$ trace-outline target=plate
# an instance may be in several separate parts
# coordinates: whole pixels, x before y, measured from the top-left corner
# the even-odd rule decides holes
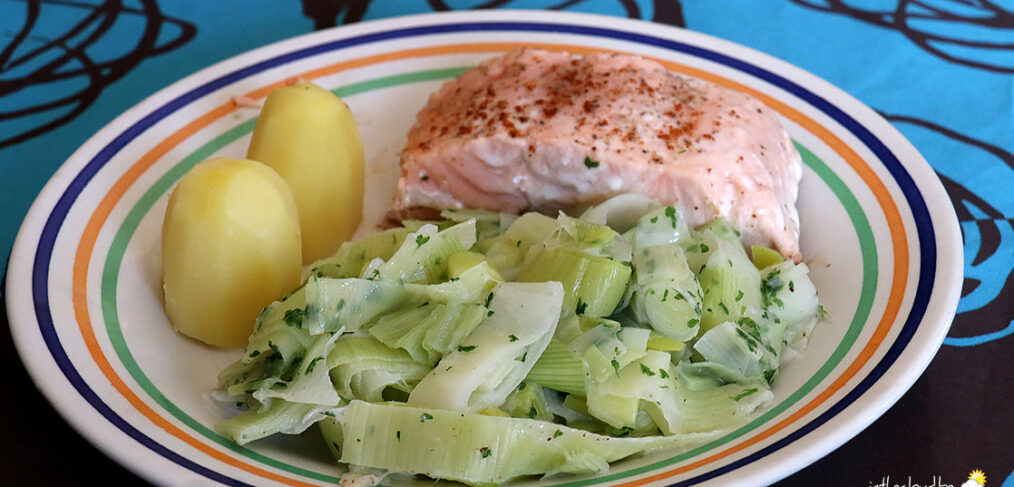
[[[776,111],[805,158],[800,193],[801,245],[830,321],[815,328],[809,348],[775,381],[773,405],[742,428],[685,453],[659,452],[616,463],[608,473],[590,477],[557,477],[544,482],[553,485],[770,483],[808,465],[857,434],[892,405],[924,370],[942,342],[955,311],[962,280],[961,234],[946,192],[927,163],[903,137],[875,112],[831,85],[791,65],[733,43],[681,29],[609,17],[553,12],[465,12],[403,17],[328,30],[284,41],[232,58],[172,84],[115,119],[77,150],[49,181],[33,205],[14,244],[8,279],[8,314],[18,350],[35,383],[74,428],[119,463],[157,484],[259,484],[317,485],[337,482],[340,472],[315,434],[265,439],[242,448],[216,434],[211,427],[228,414],[208,398],[218,372],[242,352],[211,349],[173,333],[163,312],[160,278],[160,227],[170,188],[197,161],[218,155],[243,156],[258,111],[245,106],[297,78],[312,80],[344,97],[360,123],[368,159],[366,221],[379,220],[389,203],[398,174],[397,157],[415,113],[439,85],[482,60],[522,44],[581,53],[609,50],[635,53],[657,59],[672,70],[753,94]]]

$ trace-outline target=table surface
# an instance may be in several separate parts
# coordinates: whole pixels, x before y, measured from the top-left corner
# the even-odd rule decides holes
[[[895,406],[850,442],[777,485],[961,485],[974,468],[986,472],[988,485],[1014,487],[1014,387],[1007,353],[1014,352],[1014,131],[1014,0],[769,0],[701,0],[477,1],[407,0],[403,1],[323,0],[242,2],[237,0],[201,1],[0,1],[0,211],[0,275],[19,226],[36,194],[70,153],[115,116],[172,81],[228,57],[271,42],[323,28],[396,15],[480,7],[561,9],[643,19],[683,27],[723,38],[772,54],[834,83],[879,112],[912,141],[940,176],[956,209],[964,237],[965,273],[961,302],[948,338],[922,377]],[[86,442],[59,417],[33,385],[14,350],[4,312],[0,311],[0,346],[9,385],[0,406],[0,428],[4,433],[0,468],[10,485],[76,485],[89,478],[134,485],[144,483]]]

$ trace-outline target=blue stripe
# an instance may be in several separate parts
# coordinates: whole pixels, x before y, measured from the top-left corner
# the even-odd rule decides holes
[[[789,92],[824,112],[862,141],[885,165],[900,188],[913,213],[918,233],[921,259],[920,274],[912,309],[898,337],[884,357],[858,386],[826,412],[779,441],[741,460],[677,484],[687,485],[712,478],[753,462],[782,448],[819,427],[845,409],[870,388],[894,363],[910,341],[924,315],[933,288],[936,264],[935,232],[925,203],[912,178],[886,146],[857,121],[815,93],[780,76],[736,58],[672,40],[604,28],[537,22],[478,22],[429,25],[381,32],[320,44],[275,57],[226,74],[175,98],[129,127],[99,152],[74,179],[61,196],[47,221],[40,238],[33,270],[33,301],[42,336],[59,368],[85,400],[124,433],[165,458],[210,479],[230,485],[245,485],[237,480],[213,471],[175,453],[133,427],[111,409],[87,384],[76,371],[59,341],[49,308],[48,279],[51,259],[56,238],[69,210],[83,189],[104,165],[129,142],[159,121],[205,95],[230,84],[268,69],[311,56],[362,44],[424,35],[463,32],[506,31],[569,33],[630,41],[684,53],[723,64],[764,80]]]

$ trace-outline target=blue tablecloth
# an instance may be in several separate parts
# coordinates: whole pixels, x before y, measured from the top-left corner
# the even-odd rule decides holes
[[[1014,486],[1014,379],[1008,369],[1014,346],[1014,209],[1014,0],[725,0],[453,1],[431,0],[379,1],[157,1],[30,0],[0,2],[0,223],[0,274],[25,212],[45,182],[73,150],[114,117],[168,83],[237,53],[319,28],[412,13],[485,7],[568,10],[637,18],[684,27],[734,41],[784,59],[834,83],[881,113],[912,141],[939,174],[958,213],[965,244],[965,282],[958,315],[943,348],[911,391],[869,429],[821,461],[783,481],[783,485],[906,485],[938,483],[960,485],[974,468],[985,470],[990,485]],[[16,484],[77,484],[103,476],[114,482],[140,482],[86,443],[58,418],[32,386],[6,336],[3,360],[12,383],[0,405],[6,455],[0,456],[5,478]]]

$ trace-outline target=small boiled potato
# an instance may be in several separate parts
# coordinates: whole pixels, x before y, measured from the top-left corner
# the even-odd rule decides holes
[[[361,220],[364,188],[364,157],[359,133],[351,112],[343,101],[327,90],[310,83],[301,83],[273,91],[267,98],[255,128],[247,157],[272,167],[290,185],[298,207],[302,234],[304,264],[332,255],[356,230]]]
[[[264,307],[299,285],[301,268],[301,240],[296,205],[290,189],[283,179],[270,168],[258,162],[241,159],[217,158],[199,163],[182,178],[170,196],[162,231],[162,261],[166,311],[175,329],[180,333],[214,346],[239,347],[246,344],[257,317]]]

